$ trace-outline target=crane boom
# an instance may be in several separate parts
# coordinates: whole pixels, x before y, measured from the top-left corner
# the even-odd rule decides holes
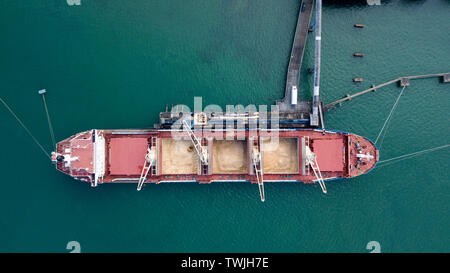
[[[183,128],[188,134],[194,146],[195,150],[196,150],[200,160],[204,165],[208,165],[208,153],[206,148],[201,145],[201,143],[195,135],[186,121],[187,120],[183,120]]]
[[[317,162],[317,158],[315,153],[312,152],[309,146],[305,146],[306,150],[306,162],[312,169],[317,179],[316,178],[316,182],[318,182],[323,192],[323,193],[327,193],[327,192],[323,178]]]
[[[141,172],[141,175],[138,183],[137,190],[140,191],[152,166],[154,165],[156,161],[156,157],[155,150],[148,147],[147,149],[147,153],[145,157],[145,160],[143,168]]]
[[[263,202],[265,201],[265,197],[263,179],[263,173],[261,165],[261,160],[260,143],[260,139],[257,139],[253,138],[251,144],[252,142],[252,163],[257,180],[261,201]]]

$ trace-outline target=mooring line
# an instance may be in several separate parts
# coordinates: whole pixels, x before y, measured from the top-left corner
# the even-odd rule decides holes
[[[1,97],[0,100],[5,107],[18,122],[33,140],[44,153],[50,160],[52,158],[39,142],[36,138],[24,124],[20,119],[9,106]]]
[[[382,165],[379,165],[375,168],[383,167],[388,165],[393,164],[406,159],[412,158],[412,157],[427,153],[442,149],[446,148],[450,146],[450,144],[446,144],[441,146],[424,150],[412,153],[399,156],[385,160],[380,161],[377,163]],[[401,159],[400,160],[386,164],[382,164],[384,163],[396,160],[399,159]]]
[[[52,139],[53,147],[56,147],[56,141],[53,128],[50,117],[46,102],[45,95],[45,93],[41,93],[45,110],[48,123],[48,125],[50,133],[51,139]]]
[[[392,119],[392,115],[391,118],[389,120],[383,133],[383,137],[382,135],[379,145],[378,143],[378,150],[381,150],[382,146],[384,142],[384,139],[388,130],[390,123]]]
[[[380,131],[375,141],[375,145],[377,143],[380,136],[383,131],[387,125],[390,121],[393,113],[397,106],[400,98],[403,93],[404,89],[405,91],[406,85],[401,91],[394,104],[390,112],[383,125],[383,126]]]

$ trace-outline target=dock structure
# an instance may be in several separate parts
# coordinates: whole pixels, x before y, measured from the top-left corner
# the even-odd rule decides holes
[[[402,87],[410,86],[410,79],[408,78],[401,78],[399,82],[399,85]]]
[[[283,99],[276,102],[279,107],[279,111],[282,112],[292,113],[296,112],[303,115],[308,118],[311,111],[311,101],[298,100],[295,95],[293,99],[292,90],[298,90],[298,87],[300,79],[300,71],[306,43],[311,16],[313,8],[313,0],[303,0],[300,5],[299,13],[297,23],[295,34],[288,67],[285,91],[285,95]]]
[[[319,126],[319,118],[320,118],[323,130],[324,127],[322,115],[322,111],[320,103],[320,95],[319,91],[320,87],[320,77],[321,43],[321,20],[322,0],[316,0],[316,6],[315,11],[316,9],[315,24],[316,24],[315,29],[315,50],[314,55],[315,55],[314,78],[314,84],[312,106],[312,112],[310,115],[310,125],[314,127]]]
[[[168,129],[186,119],[194,121],[194,126],[207,127],[214,129],[252,128],[257,125],[272,129],[297,128],[316,128],[320,127],[325,131],[324,125],[323,112],[332,109],[336,105],[367,93],[374,92],[380,88],[397,82],[400,86],[405,87],[410,85],[410,80],[424,78],[441,77],[444,83],[450,82],[450,73],[442,73],[423,75],[405,76],[377,85],[372,84],[370,88],[354,94],[348,94],[343,98],[326,105],[322,103],[319,91],[320,83],[321,31],[321,20],[322,0],[315,0],[315,21],[313,25],[315,40],[314,67],[308,69],[308,73],[314,73],[314,83],[312,100],[303,100],[298,98],[301,67],[308,34],[311,29],[310,22],[314,4],[314,0],[301,0],[294,38],[288,66],[284,98],[276,101],[277,111],[263,112],[210,112],[204,113],[204,122],[196,122],[196,113],[188,113],[173,107],[169,112],[166,105],[166,111],[160,113],[160,122],[154,125],[155,128]],[[352,55],[362,58],[363,53],[356,52]],[[353,82],[362,82],[363,78],[354,78]],[[361,24],[355,24],[355,27],[365,27]]]
[[[247,112],[243,113],[233,112],[212,112],[204,113],[206,122],[200,126],[209,126],[216,129],[221,128],[233,128],[240,126],[243,128],[249,128],[254,125],[263,126],[267,126],[267,128],[299,128],[318,127],[320,122],[323,128],[322,107],[318,93],[319,66],[320,62],[317,58],[318,55],[320,59],[320,47],[319,54],[315,53],[316,63],[314,70],[315,85],[314,90],[313,101],[304,100],[298,99],[300,72],[312,14],[314,0],[302,0],[300,4],[299,13],[288,68],[286,81],[285,94],[284,98],[275,102],[278,107],[277,112],[268,112],[264,114],[256,112]],[[185,113],[172,106],[170,112],[166,106],[166,111],[160,113],[160,122],[154,125],[155,128],[169,129],[187,117],[194,118],[195,113]],[[317,34],[320,38],[320,24],[316,18],[315,37],[316,35],[316,52],[317,50]],[[321,7],[321,0],[318,5]],[[312,114],[315,108],[315,115]]]
[[[405,87],[410,85],[410,80],[437,77],[442,77],[444,83],[446,78],[450,78],[450,73],[437,73],[433,74],[420,75],[410,76],[406,76],[400,77],[390,81],[377,85],[373,85],[369,88],[360,92],[356,93],[352,95],[348,94],[343,98],[335,101],[326,105],[325,104],[324,111],[327,111],[334,108],[336,104],[342,104],[342,102],[351,100],[352,99],[372,91],[376,91],[379,88],[398,82],[400,86]]]

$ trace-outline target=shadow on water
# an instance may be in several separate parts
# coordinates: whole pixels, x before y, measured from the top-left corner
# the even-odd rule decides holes
[[[403,4],[409,5],[412,4],[423,4],[428,0],[401,0],[400,3]]]
[[[354,6],[358,6],[383,5],[390,4],[391,2],[395,2],[397,1],[387,0],[338,0],[340,1],[334,0],[323,0],[323,6],[329,7],[342,8],[346,8]],[[429,0],[400,0],[398,2],[401,4],[405,4],[407,5],[412,4],[416,4],[416,5],[425,3]],[[450,4],[450,0],[441,0],[442,2],[446,2]]]
[[[335,8],[342,7],[347,8],[353,6],[359,6],[378,5],[375,3],[379,2],[381,5],[390,3],[392,1],[390,0],[341,0],[337,1],[335,0],[323,0],[323,6],[330,7],[337,7]]]

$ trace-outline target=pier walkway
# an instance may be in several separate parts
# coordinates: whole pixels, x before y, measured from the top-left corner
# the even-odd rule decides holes
[[[405,86],[409,85],[409,80],[415,79],[419,79],[435,77],[443,77],[443,82],[447,82],[446,80],[450,75],[450,73],[437,73],[435,74],[420,75],[410,76],[406,76],[400,77],[395,79],[367,89],[352,95],[347,94],[344,98],[340,99],[328,104],[324,107],[324,111],[327,111],[334,108],[336,104],[340,104],[345,101],[348,101],[354,98],[362,95],[372,91],[376,91],[379,88],[389,85],[393,83],[398,82],[402,85]]]
[[[297,104],[291,104],[291,95],[292,87],[294,86],[298,87],[300,79],[300,71],[309,28],[313,5],[313,0],[303,0],[300,5],[299,14],[292,48],[288,68],[285,91],[285,95],[283,99],[277,101],[280,112],[302,112],[309,115],[311,111],[311,102],[301,100],[297,100]]]

